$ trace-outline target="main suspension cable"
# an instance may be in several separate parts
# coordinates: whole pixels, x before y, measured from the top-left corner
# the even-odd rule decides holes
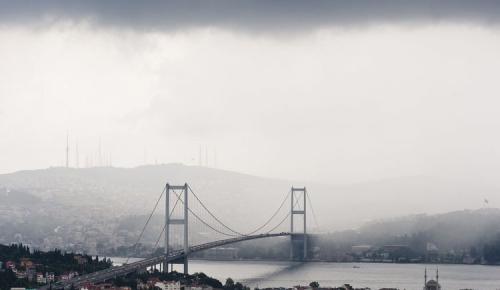
[[[311,209],[311,211],[313,215],[313,217],[316,227],[320,227],[319,226],[316,214],[315,215],[315,211],[312,204],[311,200],[309,196],[309,194],[305,194],[307,195],[308,202]]]
[[[188,207],[189,208],[187,208],[190,213],[202,223],[216,232],[223,235],[228,236],[235,237],[238,235],[229,234],[218,230],[209,224],[204,221],[195,213]],[[185,204],[183,203],[185,202],[179,199],[181,203]],[[177,193],[174,192],[174,194],[178,196]]]
[[[291,212],[292,211],[288,212],[286,216],[281,220],[279,224],[278,224],[270,230],[267,232],[265,233],[268,234],[273,231],[285,222],[288,217],[290,217],[291,213]],[[299,199],[297,199],[297,200],[293,206],[294,209],[295,207],[299,202]],[[293,232],[293,229],[292,230]]]
[[[234,230],[228,226],[226,225],[213,214],[204,204],[194,192],[188,184],[188,186],[189,190],[202,206],[209,214],[211,216],[220,224],[225,228],[232,232],[236,234],[236,235],[245,236],[245,234],[243,234]]]
[[[155,205],[146,222],[143,227],[139,236],[136,242],[133,247],[134,252],[135,251],[137,246],[141,239],[144,233],[146,228],[150,221],[162,197],[166,190],[166,187],[164,187],[158,199],[157,200]],[[130,258],[130,253],[127,253],[127,258],[125,264],[127,264]]]
[[[278,224],[267,232],[265,233],[268,234],[270,233],[283,224],[290,215],[292,213],[288,212],[288,214],[281,220],[279,224]]]
[[[267,221],[262,225],[253,231],[249,233],[245,234],[247,235],[251,235],[259,231],[270,223],[279,212],[284,205],[288,198],[291,193],[291,191],[288,191],[280,206],[279,207]]]

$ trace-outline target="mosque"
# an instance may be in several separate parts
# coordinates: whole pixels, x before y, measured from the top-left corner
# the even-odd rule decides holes
[[[441,286],[439,283],[439,273],[437,268],[436,270],[436,276],[434,281],[433,279],[427,280],[427,269],[425,269],[424,276],[424,285],[423,290],[441,290]]]

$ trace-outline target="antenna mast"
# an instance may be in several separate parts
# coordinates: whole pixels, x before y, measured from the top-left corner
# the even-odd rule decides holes
[[[66,168],[70,167],[69,166],[69,133],[67,133],[67,137],[66,152]]]
[[[77,140],[76,147],[75,157],[76,161],[75,159],[76,165],[75,163],[76,168],[79,168],[79,153],[78,142]]]

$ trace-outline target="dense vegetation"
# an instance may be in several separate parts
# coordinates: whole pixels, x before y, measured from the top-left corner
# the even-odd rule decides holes
[[[164,273],[157,271],[150,273],[132,273],[124,277],[120,277],[113,280],[112,283],[117,286],[127,286],[137,290],[137,282],[140,281],[146,283],[149,278],[157,278],[162,281],[179,281],[183,285],[207,285],[217,289],[232,290],[246,290],[250,289],[239,282],[235,283],[233,279],[229,278],[226,281],[224,285],[218,280],[210,277],[203,273],[185,274],[179,273],[175,271],[168,273]]]
[[[486,261],[491,264],[500,264],[500,238],[495,241],[487,244],[484,247],[483,251],[483,255]]]
[[[57,276],[69,271],[75,271],[80,274],[89,273],[108,268],[112,265],[111,261],[108,259],[100,259],[97,256],[94,258],[88,255],[79,255],[71,253],[67,253],[57,249],[47,252],[37,251],[39,250],[30,251],[29,247],[21,244],[15,244],[8,246],[4,245],[0,245],[0,261],[10,261],[19,262],[21,258],[27,258],[35,264],[37,265],[36,270],[40,272],[52,272]],[[80,264],[76,258],[77,256],[81,257],[85,261]]]
[[[358,230],[339,232],[311,237],[311,246],[321,249],[316,253],[321,259],[338,259],[341,253],[350,253],[353,245],[370,245],[374,248],[370,252],[371,257],[381,257],[384,253],[383,245],[397,245],[406,246],[390,252],[389,256],[385,256],[388,260],[407,262],[411,261],[453,263],[479,263],[496,264],[500,263],[500,209],[481,209],[472,211],[468,210],[459,211],[436,215],[416,215],[369,223]]]
[[[64,273],[72,271],[82,274],[89,273],[108,268],[112,265],[110,259],[101,259],[87,255],[79,255],[70,253],[66,253],[59,250],[44,252],[36,250],[32,251],[27,246],[20,244],[15,244],[11,245],[0,245],[0,259],[4,264],[0,272],[0,289],[10,289],[10,287],[34,287],[37,283],[23,279],[17,279],[15,274],[9,269],[5,269],[7,260],[16,263],[16,268],[20,271],[26,271],[26,267],[20,265],[21,259],[28,259],[32,262],[36,272],[46,273],[51,272],[58,276]]]

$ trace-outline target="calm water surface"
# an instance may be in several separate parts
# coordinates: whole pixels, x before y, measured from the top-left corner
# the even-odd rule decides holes
[[[190,272],[203,272],[222,281],[230,277],[251,287],[290,287],[296,285],[307,285],[312,281],[317,281],[323,286],[338,286],[348,283],[356,287],[369,287],[373,289],[378,289],[384,287],[392,287],[402,289],[422,290],[423,284],[423,276],[424,268],[427,267],[429,276],[434,277],[436,265],[410,264],[328,263],[315,262],[311,263],[278,262],[220,261],[208,261],[190,260]],[[450,289],[476,289],[493,290],[500,289],[500,267],[496,266],[466,265],[439,265],[440,280],[443,290]],[[124,259],[116,258],[111,259],[118,264],[122,263]],[[355,264],[358,268],[352,268]],[[182,270],[179,265],[178,271]]]

